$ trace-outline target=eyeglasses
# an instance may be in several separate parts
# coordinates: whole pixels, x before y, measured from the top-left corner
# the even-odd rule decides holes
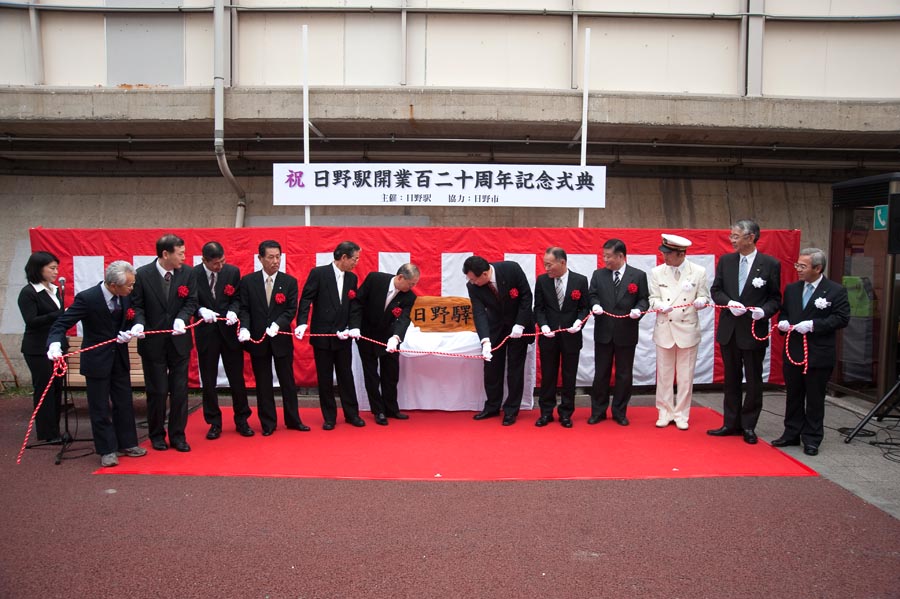
[[[729,240],[735,241],[748,236],[750,234],[748,233],[737,235],[739,234],[733,234],[729,235]]]
[[[799,271],[804,271],[810,268],[808,265],[800,263],[794,263],[794,268]]]

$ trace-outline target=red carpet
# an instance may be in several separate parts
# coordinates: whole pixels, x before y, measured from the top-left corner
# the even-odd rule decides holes
[[[586,425],[589,408],[576,410],[573,429],[563,429],[556,421],[541,429],[534,426],[538,411],[522,411],[515,426],[503,427],[499,418],[473,422],[471,412],[411,411],[409,421],[390,420],[389,427],[375,425],[369,413],[362,414],[368,425],[360,430],[339,420],[334,431],[322,431],[322,413],[317,409],[301,409],[301,418],[313,431],[304,433],[285,429],[282,424],[271,437],[261,437],[255,416],[250,422],[258,434],[244,439],[227,423],[219,440],[206,441],[207,427],[199,410],[190,416],[186,435],[193,450],[189,453],[150,451],[146,458],[121,458],[119,467],[96,470],[96,474],[144,474],[206,476],[249,476],[350,479],[455,480],[633,479],[756,476],[816,476],[813,470],[763,442],[755,446],[746,445],[740,437],[711,438],[704,431],[721,426],[721,415],[707,408],[692,408],[690,431],[678,431],[673,424],[662,430],[655,428],[656,409],[636,407],[627,412],[632,425],[624,428],[608,420],[593,426]],[[224,422],[231,423],[231,409],[223,409]]]

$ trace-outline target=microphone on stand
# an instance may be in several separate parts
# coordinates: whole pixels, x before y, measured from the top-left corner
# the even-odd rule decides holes
[[[61,296],[64,300],[65,289],[66,279],[65,277],[59,277],[58,280],[59,285],[61,292]]]

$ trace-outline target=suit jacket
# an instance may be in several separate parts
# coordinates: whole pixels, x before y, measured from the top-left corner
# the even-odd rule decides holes
[[[765,315],[764,320],[771,318],[779,309],[781,301],[780,280],[780,263],[774,258],[759,251],[750,267],[743,291],[739,293],[739,253],[733,252],[722,256],[717,264],[715,276],[711,289],[711,295],[716,305],[725,305],[732,300],[740,302],[746,306],[763,308]],[[762,349],[768,345],[768,341],[757,341],[750,332],[753,321],[749,311],[739,317],[734,316],[728,309],[720,310],[716,339],[721,344],[728,343],[734,336],[738,347],[743,350]],[[767,333],[766,327],[758,324],[757,336],[762,337]],[[762,282],[759,287],[753,284],[754,279]]]
[[[239,316],[241,327],[248,329],[253,340],[264,338],[261,344],[247,342],[243,346],[252,355],[260,355],[266,352],[265,344],[269,344],[273,356],[282,357],[293,354],[293,338],[288,335],[278,335],[271,337],[265,334],[267,328],[273,323],[278,323],[279,331],[292,332],[292,322],[297,312],[298,290],[298,283],[296,278],[280,271],[276,273],[273,283],[270,304],[266,300],[264,271],[260,270],[246,276],[241,281],[239,292]]]
[[[380,272],[371,272],[366,277],[359,289],[357,300],[361,308],[361,334],[366,337],[384,342],[394,335],[403,340],[410,323],[410,312],[417,296],[411,291],[399,292],[392,298],[390,303],[385,308],[385,300],[394,275]],[[381,346],[375,346],[366,342],[357,344],[366,349],[375,348],[385,351]]]
[[[598,304],[608,313],[618,315],[628,315],[633,308],[645,311],[649,308],[649,292],[646,272],[626,264],[625,271],[617,288],[613,281],[613,271],[603,267],[594,271],[589,288],[589,300],[592,305]],[[639,338],[639,319],[623,318],[612,318],[602,315],[595,318],[594,343],[611,343],[615,345],[637,345]],[[637,288],[634,293],[629,292],[629,285],[633,285]]]
[[[65,332],[80,321],[82,323],[83,335],[82,347],[86,348],[116,337],[119,331],[132,328],[133,321],[128,318],[132,304],[130,296],[121,297],[122,312],[116,317],[111,313],[101,290],[103,282],[76,295],[70,307],[53,324],[50,329],[47,344],[54,342],[65,342]],[[81,354],[80,373],[86,377],[105,378],[110,376],[115,360],[124,368],[125,376],[130,377],[130,363],[127,344],[109,343]]]
[[[57,307],[47,291],[37,292],[31,284],[27,284],[20,292],[18,299],[18,305],[25,324],[25,329],[21,346],[22,355],[41,355],[46,353],[48,335],[52,325],[58,317],[62,315],[65,308],[61,289],[57,288],[57,297],[62,308]],[[63,338],[63,350],[68,346]]]
[[[657,309],[667,306],[677,306],[691,303],[698,298],[709,299],[710,293],[705,269],[685,259],[682,265],[682,271],[679,280],[674,279],[672,268],[665,264],[658,265],[651,270],[649,278],[649,297],[650,309]],[[667,314],[657,313],[653,336],[654,343],[663,348],[670,348],[676,345],[681,348],[688,348],[697,345],[701,339],[701,331],[697,311],[691,304],[686,307],[678,308]]]
[[[144,325],[146,331],[171,329],[176,318],[182,319],[187,326],[198,307],[196,280],[192,269],[184,266],[174,270],[167,299],[163,294],[163,278],[158,271],[155,261],[136,269],[135,284],[132,294],[132,302],[135,312],[135,323]],[[157,360],[163,359],[166,352],[166,339],[170,338],[177,355],[183,357],[189,355],[192,345],[192,335],[188,334],[177,336],[158,334],[147,336],[143,339],[139,339],[137,347],[140,355]]]
[[[514,325],[519,324],[525,328],[525,333],[534,334],[534,320],[532,308],[532,291],[524,272],[518,263],[510,261],[490,263],[494,269],[499,298],[494,296],[488,285],[480,287],[467,282],[467,289],[472,304],[473,316],[479,339],[489,338],[492,346],[498,345],[511,331]],[[529,344],[534,341],[534,337],[522,337]]]
[[[338,296],[337,284],[333,265],[329,264],[311,269],[301,294],[298,318],[298,324],[306,324],[312,307],[312,320],[309,328],[311,333],[330,334],[349,328],[359,328],[361,323],[361,306],[356,300],[358,279],[354,272],[345,272],[342,296]],[[342,341],[334,337],[310,337],[310,345],[325,349],[338,349],[342,343],[350,343],[350,340]]]
[[[536,281],[534,293],[534,315],[538,327],[547,326],[552,330],[571,327],[576,320],[581,320],[587,316],[590,311],[588,301],[589,297],[588,280],[585,276],[569,270],[568,278],[563,303],[561,309],[556,294],[555,281],[546,274],[540,275]],[[556,336],[563,352],[577,352],[583,347],[583,336],[581,331],[575,334],[561,333]]]
[[[224,317],[228,311],[232,311],[237,315],[240,310],[240,284],[241,276],[238,268],[230,264],[225,264],[220,272],[216,274],[215,299],[209,286],[209,281],[203,263],[194,267],[194,273],[197,284],[198,308],[205,307]],[[209,346],[211,338],[217,335],[223,339],[227,347],[233,350],[237,350],[241,347],[237,339],[237,325],[227,326],[224,321],[218,320],[213,324],[201,324],[194,328],[195,340],[198,352],[205,352]]]
[[[807,334],[808,358],[809,366],[813,368],[833,368],[836,361],[836,331],[847,326],[850,316],[850,308],[847,290],[841,285],[823,277],[804,309],[802,305],[802,296],[805,283],[801,280],[785,286],[784,299],[778,321],[786,320],[793,325],[805,320],[813,320],[813,331]],[[794,360],[799,361],[803,358],[803,335],[792,333],[785,348]],[[821,306],[825,300],[822,308],[815,306],[818,299]],[[790,364],[785,357],[784,364]]]

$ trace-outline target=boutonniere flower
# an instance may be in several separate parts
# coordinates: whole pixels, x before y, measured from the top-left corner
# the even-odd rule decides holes
[[[830,306],[832,302],[828,302],[824,297],[818,297],[814,302],[815,307],[818,309],[824,309]]]
[[[765,286],[765,280],[760,277],[755,277],[752,281],[752,283],[753,287],[757,288],[761,288]]]
[[[392,312],[391,312],[394,317],[397,318],[402,314],[402,309],[398,306],[394,308],[393,308]]]
[[[694,283],[689,281],[685,281],[682,285],[682,289],[685,291],[690,291],[695,287]]]
[[[517,288],[514,288],[510,289],[509,294],[510,298],[514,299],[518,298],[519,294],[519,292]]]
[[[636,284],[634,283],[630,283],[627,288],[627,292],[630,294],[634,295],[638,292],[638,288]]]
[[[576,301],[580,299],[581,297],[581,293],[580,291],[576,289],[571,292],[571,298]]]
[[[353,299],[356,297],[356,291],[352,289],[348,291],[348,298],[352,300]]]
[[[226,284],[223,290],[224,294],[229,297],[233,296],[235,292],[235,288],[231,285],[230,284]]]
[[[276,293],[274,297],[276,304],[281,304],[285,303],[286,299],[286,296],[282,293]]]
[[[135,312],[132,308],[128,308],[125,313],[125,317],[126,321],[129,321],[134,320],[135,316]]]
[[[177,292],[179,298],[186,298],[189,294],[189,289],[186,285],[182,285],[178,287]]]

